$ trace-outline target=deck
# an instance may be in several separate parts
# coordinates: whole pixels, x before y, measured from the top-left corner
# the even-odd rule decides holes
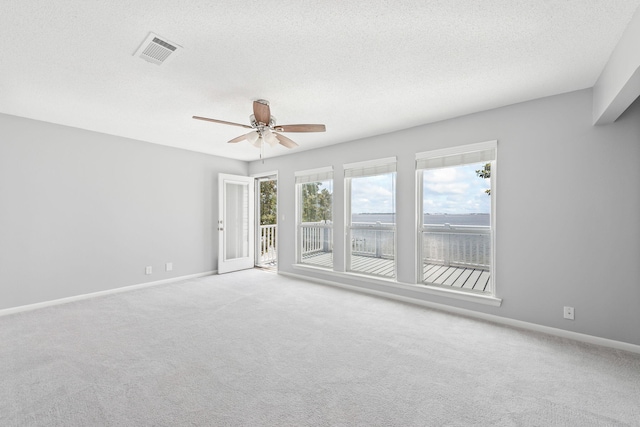
[[[469,267],[456,267],[425,263],[423,266],[423,280],[425,283],[477,291],[480,292],[490,292],[490,272],[484,269]],[[351,271],[358,272],[386,277],[395,277],[394,270],[394,261],[389,259],[361,256],[353,255]],[[322,252],[303,256],[303,264],[305,264],[328,268],[332,268],[332,254]]]
[[[352,265],[349,271],[359,273],[369,274],[391,278],[395,277],[395,267],[393,259],[379,258],[367,256],[352,255]],[[303,255],[303,264],[307,264],[321,267],[332,268],[333,264],[332,259],[332,253],[320,252],[306,255]]]
[[[490,272],[482,269],[470,267],[456,267],[425,263],[423,267],[423,281],[430,284],[434,284],[484,292],[490,292]]]

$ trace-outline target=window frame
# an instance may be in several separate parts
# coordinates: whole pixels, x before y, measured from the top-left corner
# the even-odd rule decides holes
[[[397,223],[395,219],[397,215],[397,156],[347,164],[343,164],[344,176],[345,200],[344,204],[345,224],[345,249],[344,253],[345,263],[345,271],[348,273],[368,276],[386,280],[397,281],[398,274],[397,267]],[[395,173],[394,182],[393,195],[394,225],[366,226],[353,226],[352,219],[352,179],[377,176],[386,174],[389,173]],[[393,276],[384,275],[361,271],[352,269],[352,253],[353,247],[351,237],[353,229],[358,230],[370,230],[384,232],[393,231]]]
[[[498,196],[497,185],[497,170],[498,148],[497,139],[484,142],[422,152],[416,154],[416,228],[417,232],[416,245],[416,266],[415,273],[416,283],[425,287],[436,290],[452,291],[472,296],[483,296],[497,299],[496,266],[496,209]],[[424,225],[424,170],[435,169],[439,167],[420,167],[421,164],[429,163],[429,160],[463,155],[468,154],[487,152],[493,150],[493,160],[473,160],[474,155],[469,156],[472,161],[459,163],[460,166],[476,163],[491,163],[490,187],[491,191],[490,220],[490,264],[489,269],[490,275],[489,284],[491,292],[480,292],[461,288],[457,288],[425,282],[423,275],[423,233],[428,229]],[[457,165],[445,165],[441,167],[453,167]],[[482,155],[478,155],[478,159],[483,159]]]
[[[309,183],[331,181],[332,198],[334,194],[333,189],[335,185],[333,166],[329,166],[308,170],[296,171],[294,180],[295,190],[296,213],[295,224],[295,249],[296,253],[295,264],[309,267],[320,268],[330,270],[334,269],[333,249],[334,215],[334,204],[332,199],[331,208],[331,216],[332,220],[328,223],[320,224],[317,227],[321,229],[329,230],[331,251],[331,265],[329,266],[303,262],[303,256],[302,252],[303,246],[302,242],[303,234],[302,228],[305,226],[302,221],[303,205],[302,186]]]

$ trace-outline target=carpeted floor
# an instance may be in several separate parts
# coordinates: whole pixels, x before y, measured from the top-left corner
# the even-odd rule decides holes
[[[257,269],[148,288],[0,317],[0,426],[415,426],[587,426],[640,425],[640,355],[598,347],[536,333],[527,332],[415,306],[297,280]]]

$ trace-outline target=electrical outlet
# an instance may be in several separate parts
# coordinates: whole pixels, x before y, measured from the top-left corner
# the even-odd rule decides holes
[[[151,275],[152,273],[152,266],[147,266],[145,269],[145,274],[147,275]]]
[[[573,307],[565,306],[564,309],[564,317],[565,319],[574,320],[574,309]]]
[[[167,262],[165,266],[166,267],[166,271],[172,271],[173,267],[173,266],[172,262]]]

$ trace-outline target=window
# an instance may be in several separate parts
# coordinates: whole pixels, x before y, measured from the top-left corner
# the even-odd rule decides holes
[[[395,221],[396,208],[395,199],[396,157],[372,161],[344,165],[347,203],[346,210],[346,223],[348,235],[346,241],[347,271],[377,276],[396,278],[395,251]]]
[[[496,141],[418,154],[417,159],[420,192],[419,202],[421,219],[419,230],[421,236],[420,273],[422,282],[431,285],[454,288],[467,292],[494,295],[493,264],[493,211],[495,196],[492,180],[495,176]]]
[[[297,263],[332,269],[333,265],[333,230],[332,213],[333,181],[333,169],[329,167],[296,173],[296,185],[298,206],[297,219]]]

